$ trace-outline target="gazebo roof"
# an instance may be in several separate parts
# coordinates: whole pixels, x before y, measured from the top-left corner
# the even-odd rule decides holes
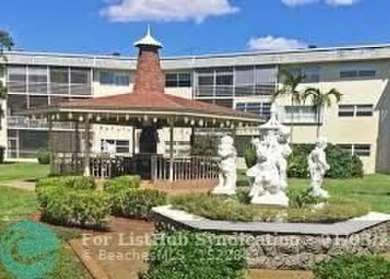
[[[53,106],[36,108],[27,112],[26,115],[42,115],[49,116],[57,115],[57,120],[63,119],[58,115],[64,113],[87,114],[92,121],[99,115],[116,115],[126,114],[126,118],[143,117],[153,116],[160,119],[175,118],[175,122],[183,122],[181,118],[185,117],[198,120],[212,120],[215,126],[216,122],[229,121],[235,124],[242,124],[257,125],[262,122],[258,115],[237,111],[233,109],[171,95],[165,93],[165,84],[164,75],[161,69],[158,50],[163,46],[152,37],[149,28],[146,37],[136,43],[139,48],[139,54],[133,92],[129,93],[61,103]],[[145,38],[149,38],[145,42]]]

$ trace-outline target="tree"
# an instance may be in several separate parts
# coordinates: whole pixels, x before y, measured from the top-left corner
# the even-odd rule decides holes
[[[279,97],[283,96],[287,96],[287,95],[291,97],[291,105],[292,109],[291,114],[291,142],[293,145],[293,140],[294,118],[294,104],[301,104],[301,92],[298,88],[300,84],[305,80],[305,76],[301,74],[295,74],[290,71],[285,69],[281,69],[279,73],[279,78],[282,82],[282,88],[277,90],[274,94],[273,97],[274,100]]]
[[[317,130],[317,137],[321,136],[320,135],[321,123],[321,110],[326,107],[331,107],[332,105],[332,98],[334,98],[337,103],[340,102],[342,95],[337,89],[333,88],[326,92],[322,91],[318,88],[316,88],[310,87],[305,90],[302,96],[302,98],[304,102],[308,99],[309,99],[310,97],[313,108],[314,109],[316,114]]]
[[[6,62],[7,60],[5,56],[4,55],[4,51],[7,50],[11,50],[14,45],[13,39],[12,38],[8,32],[1,30],[0,31],[0,60],[4,60],[1,62]],[[2,100],[6,99],[7,92],[7,88],[6,87],[0,79],[0,130],[2,129],[1,122],[3,115],[4,117],[4,112],[2,108]],[[4,71],[5,67],[4,63],[0,63],[0,71]]]

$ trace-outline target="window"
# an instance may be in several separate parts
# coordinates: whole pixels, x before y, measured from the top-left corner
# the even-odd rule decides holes
[[[168,87],[191,87],[191,74],[189,73],[169,73],[165,75],[165,86]]]
[[[340,72],[340,78],[344,79],[361,77],[365,78],[370,77],[375,77],[376,75],[376,71],[374,70],[343,70],[341,71]]]
[[[176,155],[183,155],[181,156],[190,155],[191,149],[190,142],[186,141],[174,141],[173,144],[173,153]],[[170,143],[169,141],[165,141],[165,155],[170,154]]]
[[[355,144],[354,147],[353,154],[357,155],[358,156],[370,156],[370,145],[366,144]]]
[[[338,113],[339,117],[353,117],[355,114],[355,106],[353,105],[339,105],[339,111]]]
[[[297,76],[299,75],[303,75],[304,77],[304,82],[309,83],[316,83],[320,81],[320,67],[314,66],[307,66],[305,67],[294,67],[289,69],[287,68],[292,74]]]
[[[284,107],[283,116],[283,122],[286,123],[302,123],[306,124],[322,122],[322,116],[321,114],[318,118],[317,115],[317,111],[311,106],[286,106]]]
[[[40,107],[49,105],[48,104],[48,96],[29,96],[29,108]]]
[[[338,113],[339,117],[368,117],[373,115],[373,105],[339,105],[339,111]]]
[[[121,71],[101,71],[100,74],[100,83],[104,85],[108,85],[125,86],[129,86],[130,82],[130,74],[129,72]]]
[[[115,153],[130,153],[130,145],[128,140],[118,140],[102,139],[101,142],[101,151],[104,152],[110,152],[111,148],[110,150],[111,147],[114,152],[115,149]]]
[[[50,93],[53,94],[69,94],[69,68],[65,67],[51,67],[50,70]]]
[[[271,103],[267,102],[262,103],[260,102],[249,102],[245,103],[241,102],[240,103],[236,103],[236,110],[238,110],[256,114],[263,118],[268,119],[270,118],[270,111]]]
[[[28,67],[28,92],[34,94],[47,94],[48,92],[48,85],[47,87],[48,81],[48,71],[47,67]]]
[[[365,157],[369,157],[371,152],[371,146],[368,144],[340,144],[339,146],[345,151],[354,155]]]
[[[27,95],[23,95],[9,94],[7,96],[7,100],[8,110],[7,108],[8,115],[14,115],[19,112],[26,110],[27,110]]]
[[[8,84],[7,82],[8,92],[12,93],[27,92],[27,68],[25,67],[10,66],[9,68],[8,66]]]

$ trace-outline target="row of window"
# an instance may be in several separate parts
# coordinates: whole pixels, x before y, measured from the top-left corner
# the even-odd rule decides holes
[[[45,94],[61,94],[84,95],[92,95],[91,84],[91,70],[89,69],[65,67],[57,67],[19,66],[9,66],[7,69],[7,87],[10,93],[16,93]]]
[[[261,118],[265,119],[269,119],[270,117],[270,113],[271,103],[269,102],[238,102],[240,103],[236,103],[236,110],[243,111],[259,115]]]
[[[126,153],[126,154],[130,153],[130,142],[127,140],[118,140],[106,139],[102,139],[101,142],[101,152],[110,153]]]
[[[190,141],[174,141],[173,144],[173,151],[174,155],[190,155],[191,151]],[[165,141],[165,147],[164,154],[170,154],[170,143],[169,141]]]
[[[36,107],[54,105],[62,102],[66,102],[76,100],[82,100],[86,98],[71,97],[51,95],[47,96],[41,96],[21,94],[8,94],[7,99],[7,115],[14,115],[19,112]]]
[[[373,114],[373,105],[367,104],[369,105],[364,104],[362,105],[339,105],[339,109],[338,113],[339,117],[363,117],[372,116]]]
[[[368,144],[339,144],[340,147],[345,151],[358,156],[366,157],[370,156],[371,150],[371,146]]]

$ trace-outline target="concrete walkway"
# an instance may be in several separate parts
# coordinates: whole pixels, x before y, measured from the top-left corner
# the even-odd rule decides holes
[[[3,186],[13,188],[30,191],[35,191],[35,182],[31,182],[25,181],[15,180],[17,181],[4,181],[0,183],[0,187]]]

